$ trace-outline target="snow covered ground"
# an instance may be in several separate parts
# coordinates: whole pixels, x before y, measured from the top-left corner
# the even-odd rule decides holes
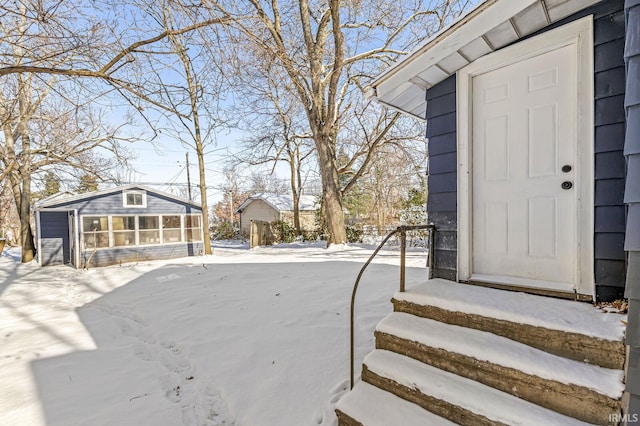
[[[0,425],[236,425],[258,426],[281,425],[336,425],[334,405],[348,387],[349,367],[349,306],[352,286],[359,270],[372,251],[371,247],[339,246],[328,249],[318,245],[288,245],[250,250],[243,244],[227,244],[216,247],[212,256],[130,264],[80,271],[65,267],[39,267],[34,263],[21,265],[17,249],[5,250],[0,257]],[[398,286],[398,251],[383,251],[363,276],[356,304],[356,362],[358,374],[363,357],[373,348],[373,328],[392,308],[390,299]],[[425,252],[408,252],[407,287],[426,281]]]

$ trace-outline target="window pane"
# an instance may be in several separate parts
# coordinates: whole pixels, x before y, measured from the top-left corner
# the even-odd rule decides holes
[[[133,193],[127,193],[125,194],[126,206],[143,206],[143,194],[141,193],[137,193],[131,192]]]
[[[181,230],[179,229],[164,229],[163,232],[163,237],[164,243],[168,243],[179,242],[181,241]]]
[[[84,232],[83,235],[84,245],[84,249],[103,248],[109,246],[109,239],[108,232]]]
[[[112,220],[113,231],[124,230],[135,230],[135,216],[113,216]]]
[[[148,230],[142,231],[143,230],[139,231],[139,239],[140,239],[139,243],[140,245],[149,244],[156,244],[160,243],[160,235],[159,230]]]
[[[156,216],[140,216],[139,219],[139,229],[159,229],[159,218]]]
[[[180,216],[162,216],[163,224],[163,228],[176,229],[180,229],[181,225]]]
[[[108,219],[105,215],[105,217],[83,217],[83,229],[85,232],[92,231],[108,231]]]
[[[192,228],[190,229],[186,229],[186,238],[188,242],[195,241],[200,241],[201,239],[201,235],[200,228]]]
[[[185,227],[188,228],[193,228],[200,227],[200,216],[192,215],[187,215],[185,218]]]
[[[135,245],[135,231],[114,231],[114,246],[131,246]]]

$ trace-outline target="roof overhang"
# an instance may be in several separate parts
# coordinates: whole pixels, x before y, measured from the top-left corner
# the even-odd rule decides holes
[[[368,95],[383,104],[424,121],[426,112],[426,90],[444,80],[472,62],[487,54],[506,46],[547,26],[603,0],[485,0],[453,23],[424,42],[379,76],[372,83]]]
[[[136,190],[150,193],[174,200],[181,203],[188,204],[194,207],[201,209],[201,204],[195,202],[184,198],[152,189],[142,185],[134,184],[129,184],[90,192],[77,194],[67,193],[69,195],[63,196],[55,195],[39,201],[35,203],[35,210],[49,210],[56,207],[83,200],[125,191],[134,191]]]

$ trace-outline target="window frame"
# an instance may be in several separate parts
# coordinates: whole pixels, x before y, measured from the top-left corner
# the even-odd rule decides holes
[[[204,243],[203,215],[200,213],[180,213],[136,214],[119,213],[106,215],[90,214],[79,215],[79,220],[81,227],[79,231],[81,242],[80,240],[81,251],[104,250],[156,246],[176,244]],[[107,218],[107,230],[95,231],[107,237],[108,245],[101,247],[85,247],[85,235],[92,232],[84,229],[84,220],[87,218]],[[117,217],[134,217],[134,230],[114,230],[114,223],[113,219]],[[134,244],[126,245],[116,245],[116,234],[133,231],[135,236]],[[141,244],[140,239],[140,231],[155,231],[159,233],[159,242]],[[158,219],[158,229],[140,229],[140,217],[154,217]],[[163,221],[165,216],[172,216],[178,218],[180,223],[180,228],[165,228]],[[164,231],[178,231],[180,236],[180,241],[166,241]],[[188,216],[196,216],[199,223],[197,227],[186,228]],[[199,239],[188,240],[189,233],[194,234],[199,230]]]
[[[122,191],[123,197],[123,207],[128,208],[147,208],[147,195],[146,191],[134,190]],[[128,195],[141,195],[141,205],[135,204],[128,204]]]

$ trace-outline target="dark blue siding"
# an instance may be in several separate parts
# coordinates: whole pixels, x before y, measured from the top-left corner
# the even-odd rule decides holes
[[[42,265],[52,265],[67,264],[71,262],[68,213],[65,211],[56,211],[52,212],[42,211],[40,214],[40,249],[41,251],[40,256]]]
[[[105,266],[124,263],[177,258],[198,255],[202,255],[204,250],[202,241],[192,243],[168,244],[161,245],[132,247],[122,247],[106,249],[99,249],[94,252],[91,250],[86,250],[81,253],[83,267],[88,268]]]
[[[452,76],[427,91],[427,134],[429,151],[428,202],[427,207],[429,214],[429,220],[434,223],[437,229],[435,244],[435,258],[434,276],[453,280],[457,280],[457,177],[456,108],[456,78]]]
[[[628,253],[628,269],[625,296],[629,298],[628,325],[626,335],[626,342],[628,346],[628,368],[626,374],[626,390],[630,397],[626,407],[627,413],[640,417],[640,0],[627,0],[625,4],[626,30],[626,44],[624,53],[627,70],[625,101],[627,123],[624,153],[627,158],[628,168],[624,202],[628,204],[628,216],[626,234],[625,249]]]
[[[624,55],[625,33],[624,5],[622,0],[615,0],[599,6],[594,19],[595,117],[595,147],[596,151],[595,164],[595,226],[594,233],[596,296],[597,300],[610,300],[622,297],[625,283],[625,257],[624,253],[625,213],[623,198],[626,168],[623,153],[625,119],[624,106],[624,85],[620,83],[625,81]]]
[[[595,147],[595,227],[594,232],[596,296],[599,301],[622,297],[625,280],[624,230],[626,221],[623,197],[625,185],[625,163],[622,149],[625,142],[625,114],[624,110],[625,74],[623,54],[625,43],[625,20],[623,0],[609,0],[584,10],[538,32],[532,36],[542,33],[588,15],[594,15]],[[427,90],[427,137],[429,141],[429,196],[428,209],[430,218],[444,235],[442,239],[437,239],[435,275],[439,277],[455,279],[456,260],[449,252],[456,250],[455,235],[457,224],[456,202],[457,198],[455,176],[457,171],[456,136],[455,75]]]
[[[201,209],[180,201],[149,192],[147,194],[147,204],[145,208],[123,206],[123,196],[121,191],[113,193],[89,198],[79,201],[64,203],[60,203],[57,207],[73,209],[78,209],[78,215],[133,215],[156,214],[177,214],[192,213],[196,214],[201,213]]]
[[[56,248],[63,233],[65,246],[62,252],[65,256],[64,263],[70,262],[69,236],[67,212],[54,212],[45,210],[48,208],[77,210],[81,227],[83,216],[142,215],[201,214],[202,209],[187,202],[157,193],[146,191],[146,207],[124,207],[123,202],[123,191],[119,189],[108,193],[100,193],[96,195],[87,194],[86,198],[64,202],[63,200],[40,211],[41,217],[42,252],[43,266],[52,262],[61,263],[56,260],[60,254]],[[143,246],[106,248],[94,251],[86,250],[81,252],[81,266],[103,266],[134,261],[143,261],[157,259],[167,259],[201,254],[203,250],[203,242]],[[127,187],[126,191],[139,191],[135,188]],[[54,222],[53,218],[57,218],[58,222]],[[77,230],[82,233],[82,228]]]

